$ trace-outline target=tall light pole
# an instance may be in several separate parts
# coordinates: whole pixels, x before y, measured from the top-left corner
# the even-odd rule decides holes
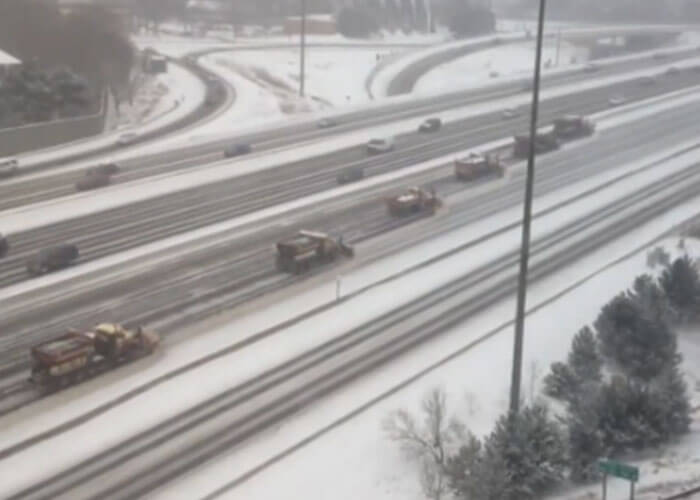
[[[304,97],[305,89],[305,62],[306,30],[306,0],[301,0],[301,9],[300,32],[300,82],[299,93],[301,97]]]
[[[540,0],[533,92],[530,129],[529,146],[522,232],[522,237],[515,326],[512,374],[510,402],[510,409],[511,415],[515,415],[519,410],[522,368],[523,342],[529,257],[530,251],[530,236],[532,212],[532,204],[535,170],[535,139],[537,130],[541,66],[544,24],[546,4],[546,0]]]

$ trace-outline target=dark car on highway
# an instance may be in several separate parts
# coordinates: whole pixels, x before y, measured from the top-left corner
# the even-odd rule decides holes
[[[0,258],[4,258],[7,254],[9,251],[9,244],[6,237],[1,234],[3,233],[0,233]]]
[[[252,152],[252,147],[248,144],[235,144],[225,149],[224,154],[224,158],[229,158],[248,154]]]
[[[337,175],[337,180],[339,184],[343,184],[353,182],[360,180],[364,178],[364,169],[360,167],[351,167],[344,170]]]
[[[430,118],[422,122],[418,129],[419,132],[434,132],[439,130],[442,126],[442,122],[440,118]]]
[[[111,182],[111,176],[106,173],[97,172],[93,173],[88,173],[81,179],[76,182],[75,186],[77,191],[84,191],[96,189],[108,186]]]
[[[15,158],[2,158],[0,161],[0,179],[4,178],[8,178],[13,176],[17,174],[19,170],[19,161]]]
[[[120,167],[117,163],[111,162],[109,163],[104,163],[91,167],[86,170],[86,175],[103,174],[110,175],[115,175],[120,172]]]
[[[79,256],[79,252],[76,245],[68,243],[64,243],[51,247],[40,250],[37,254],[27,260],[26,265],[27,272],[32,276],[38,276],[53,271],[65,268],[71,265]]]

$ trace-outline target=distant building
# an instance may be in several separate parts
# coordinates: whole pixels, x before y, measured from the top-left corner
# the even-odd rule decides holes
[[[0,49],[0,79],[4,78],[13,71],[15,71],[22,67],[22,62],[10,54],[5,52]]]
[[[336,21],[332,15],[320,14],[311,14],[306,17],[306,23],[305,30],[307,34],[316,35],[331,35],[337,33]],[[301,16],[292,16],[286,18],[284,22],[284,31],[286,35],[295,35],[301,32]]]

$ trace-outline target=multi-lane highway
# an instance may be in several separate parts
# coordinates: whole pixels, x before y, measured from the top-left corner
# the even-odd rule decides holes
[[[304,122],[270,128],[259,132],[238,135],[233,129],[229,137],[197,145],[169,148],[165,151],[147,154],[135,159],[122,162],[123,173],[115,177],[115,182],[126,182],[152,175],[165,173],[187,168],[195,168],[222,158],[223,149],[233,143],[251,143],[256,151],[263,151],[331,137],[338,134],[384,124],[411,117],[419,118],[431,113],[440,113],[470,104],[503,98],[523,93],[524,80],[515,82],[511,81],[476,90],[462,91],[442,96],[416,99],[415,101],[391,104],[340,114],[337,118],[339,126],[328,129],[319,130],[314,122]],[[0,210],[24,204],[75,193],[74,183],[83,176],[83,171],[44,175],[38,178],[18,179],[10,183],[0,184]],[[602,67],[594,74],[574,70],[545,77],[545,87],[569,84],[625,73],[630,71],[648,69],[652,75],[654,68],[699,55],[697,51],[687,50],[671,55],[662,61],[649,57],[639,60],[622,62],[611,67]]]
[[[523,177],[519,171],[513,172],[506,181],[489,180],[493,190],[463,199],[475,185],[455,182],[452,167],[448,165],[403,181],[393,182],[360,195],[345,196],[329,202],[244,226],[233,233],[192,249],[191,254],[167,260],[159,265],[148,264],[132,273],[122,267],[99,274],[99,282],[86,285],[80,278],[3,301],[5,313],[0,321],[3,336],[0,340],[0,372],[8,375],[26,369],[26,351],[32,343],[72,327],[87,327],[98,321],[111,320],[151,324],[166,332],[184,323],[296,282],[298,278],[279,273],[274,268],[273,242],[300,228],[313,228],[344,235],[347,241],[358,243],[408,225],[416,219],[393,219],[388,215],[380,197],[407,183],[431,184],[449,204],[445,214],[422,226],[420,232],[399,230],[401,246],[378,239],[379,249],[369,252],[359,251],[357,261],[382,255],[512,206],[521,201]],[[700,105],[693,105],[660,114],[604,133],[593,141],[581,142],[570,149],[541,158],[538,169],[537,195],[543,194],[662,149],[667,145],[694,138],[692,127]]]
[[[338,234],[357,246],[357,258],[344,266],[358,266],[522,203],[523,172],[510,161],[505,179],[488,178],[474,183],[458,183],[449,164],[281,214],[258,219],[227,234],[221,234],[150,258],[122,264],[4,298],[0,320],[0,378],[0,412],[7,401],[30,401],[38,396],[23,383],[14,382],[27,368],[28,346],[73,327],[84,328],[102,320],[151,325],[163,332],[166,350],[174,328],[283,287],[297,285],[305,279],[275,271],[273,243],[303,227]],[[451,327],[478,310],[513,292],[519,254],[504,248],[486,265],[337,338],[181,413],[78,464],[13,492],[13,498],[134,498],[153,492],[333,389]],[[388,173],[525,131],[527,116],[505,120],[495,111],[444,126],[438,134],[405,134],[398,138],[396,152],[370,158],[360,146],[275,168],[10,235],[12,252],[0,265],[0,287],[25,282],[24,260],[39,249],[62,240],[77,243],[81,250],[81,264],[182,233],[335,188],[337,173],[351,166],[362,166],[369,176]],[[694,138],[700,103],[696,102],[596,134],[538,160],[536,195],[543,195]],[[700,168],[692,164],[659,182],[645,186],[599,206],[564,229],[541,237],[533,243],[532,280],[542,277],[700,192]],[[289,126],[246,136],[262,150],[313,140],[401,118],[428,116],[470,102],[522,92],[517,82],[474,93],[464,93],[345,115],[337,129],[319,130],[312,124]],[[630,102],[699,84],[700,74],[695,68],[661,77],[655,85],[643,86],[634,80],[552,99],[542,105],[542,123],[567,113],[590,114],[606,108],[609,96],[622,93]],[[217,160],[228,140],[126,162],[119,183]],[[80,173],[57,173],[0,185],[0,209],[66,195]],[[420,215],[399,219],[388,215],[382,197],[409,184],[432,186],[447,204],[433,219]],[[576,200],[594,196],[596,191],[625,181],[632,175],[663,167],[663,158],[577,196]],[[518,228],[515,220],[467,244],[478,245]],[[659,64],[651,59],[601,71],[605,75]],[[550,82],[571,83],[591,76],[580,73],[552,77]],[[10,464],[26,447],[0,451],[0,459]],[[574,198],[536,216],[539,220],[574,203]]]
[[[171,236],[335,187],[337,173],[351,166],[364,166],[367,175],[386,173],[447,154],[513,135],[526,129],[526,115],[510,120],[503,120],[499,112],[490,113],[447,125],[437,134],[410,133],[398,138],[396,152],[368,158],[363,148],[357,147],[220,182],[206,186],[170,194],[102,212],[11,235],[12,253],[0,263],[0,285],[7,286],[27,279],[24,261],[40,249],[56,243],[68,241],[79,245],[82,263]],[[548,123],[558,116],[571,112],[587,114],[606,108],[608,96],[623,92],[631,99],[638,99],[700,83],[700,72],[688,70],[680,75],[664,77],[657,85],[643,86],[634,81],[581,92],[545,102],[542,107],[542,123]]]
[[[469,274],[457,277],[445,287],[426,294],[340,336],[220,394],[157,425],[119,444],[40,481],[10,497],[39,499],[132,498],[147,494],[199,467],[263,429],[359,374],[364,374],[402,352],[445,331],[480,309],[513,292],[517,276],[519,252],[505,250],[495,253],[492,260]],[[697,198],[700,188],[700,170],[693,164],[667,176],[663,183],[651,183],[630,191],[613,202],[592,207],[590,213],[578,218],[564,229],[543,235],[534,241],[531,279],[535,280],[558,269],[680,203]],[[539,178],[560,185],[579,168],[577,175],[591,175],[591,164],[624,161],[625,154],[610,145],[605,153],[618,152],[616,158],[608,159],[594,142],[551,157]],[[458,211],[461,218],[478,216],[479,208]],[[494,228],[495,233],[517,231],[517,227]],[[550,210],[565,210],[573,199]],[[519,197],[519,189],[507,196],[513,201]],[[500,190],[494,190],[487,199],[495,200]],[[628,160],[639,157],[627,149]],[[555,173],[565,178],[554,182]],[[586,196],[593,196],[597,190],[591,190]],[[537,217],[547,217],[547,211]]]

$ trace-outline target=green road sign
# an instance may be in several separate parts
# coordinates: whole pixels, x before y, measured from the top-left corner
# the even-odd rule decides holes
[[[639,468],[610,460],[602,460],[598,463],[600,471],[608,475],[628,480],[634,482],[638,481],[639,477]]]

